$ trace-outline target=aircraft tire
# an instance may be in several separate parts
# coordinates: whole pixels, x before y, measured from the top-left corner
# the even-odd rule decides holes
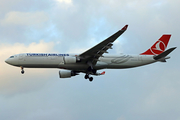
[[[83,78],[88,79],[89,77],[89,75],[85,75],[85,77]]]
[[[24,74],[24,70],[22,70],[21,73]]]
[[[91,83],[93,81],[93,77],[90,77],[89,80]]]

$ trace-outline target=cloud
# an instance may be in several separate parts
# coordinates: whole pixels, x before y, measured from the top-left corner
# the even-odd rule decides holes
[[[72,4],[72,0],[56,0],[61,3]]]
[[[123,117],[125,116],[122,116],[117,119],[118,120],[127,120]]]
[[[31,88],[37,89],[39,85],[39,82],[33,80],[29,81],[29,80],[22,81],[22,79],[24,79],[31,74],[38,78],[39,76],[39,74],[44,74],[48,72],[45,70],[38,70],[40,71],[35,70],[31,69],[33,70],[27,72],[26,77],[20,77],[20,68],[14,67],[9,65],[4,62],[6,60],[4,59],[10,58],[8,57],[15,54],[24,53],[34,52],[36,53],[53,52],[53,49],[54,43],[52,42],[47,43],[42,40],[38,43],[32,43],[29,45],[25,45],[21,43],[17,43],[13,45],[9,44],[0,44],[0,67],[1,65],[0,72],[0,93],[5,94],[9,94],[20,93],[24,91],[31,90],[33,89]],[[23,90],[23,91],[20,90],[24,89]],[[14,79],[15,78],[17,79]]]
[[[26,12],[12,11],[14,12],[10,12],[6,14],[4,19],[2,20],[1,21],[1,25],[14,25],[29,26],[39,26],[47,21],[48,21],[49,18],[48,17],[46,13],[42,11],[38,12],[40,11],[36,12]]]
[[[25,75],[20,75],[20,68],[11,66],[3,61],[11,55],[26,52],[54,52],[58,51],[62,53],[66,52],[77,53],[81,53],[105,39],[120,29],[126,24],[129,24],[128,30],[114,42],[113,49],[111,54],[123,52],[132,54],[133,53],[137,54],[146,51],[163,33],[173,33],[168,47],[175,46],[179,47],[180,42],[179,40],[180,22],[178,22],[180,18],[178,14],[180,1],[174,0],[106,0],[7,0],[1,0],[0,5],[0,60],[0,104],[1,108],[0,119],[12,120],[47,119],[53,118],[54,120],[63,118],[67,120],[86,119],[120,120],[129,119],[142,120],[161,119],[165,120],[172,119],[178,119],[180,111],[179,79],[180,77],[178,63],[180,58],[178,54],[179,50],[178,48],[169,55],[172,57],[167,63],[159,63],[137,68],[124,70],[105,70],[106,74],[103,76],[94,77],[94,81],[90,84],[88,80],[84,80],[84,74],[67,79],[59,79],[58,70],[46,69],[25,69]]]
[[[148,111],[151,112],[157,112],[161,109],[164,108],[164,111],[167,111],[166,107],[167,108],[168,106],[170,110],[171,109],[173,108],[169,106],[169,102],[178,102],[175,99],[177,98],[174,96],[178,95],[177,93],[177,89],[175,88],[171,88],[170,86],[166,86],[162,85],[162,86],[159,87],[161,88],[157,88],[152,91],[152,94],[151,92],[144,101],[144,104],[142,106],[143,109]],[[153,111],[154,109],[157,111]]]
[[[48,52],[52,51],[54,44],[53,42],[49,42],[47,43],[42,40],[38,43],[34,42],[28,45],[25,45],[21,43],[16,43],[12,45],[10,44],[0,44],[0,56],[2,56],[1,58],[5,56],[16,54],[30,52],[37,52],[35,53],[42,52]]]

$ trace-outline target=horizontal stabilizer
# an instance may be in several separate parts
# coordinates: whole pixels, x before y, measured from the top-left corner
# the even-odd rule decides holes
[[[176,49],[176,47],[172,47],[174,48],[171,48],[162,53],[158,55],[155,55],[154,58],[155,60],[159,60],[163,58],[164,58],[169,54],[175,49]]]

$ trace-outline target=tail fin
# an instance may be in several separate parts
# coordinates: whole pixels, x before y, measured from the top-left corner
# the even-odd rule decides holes
[[[140,54],[141,55],[156,55],[160,54],[164,52],[168,44],[169,40],[171,36],[172,35],[162,35],[162,37],[149,49],[145,52]]]

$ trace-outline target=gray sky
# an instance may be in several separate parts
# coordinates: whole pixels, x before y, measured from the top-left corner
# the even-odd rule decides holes
[[[180,21],[179,9],[180,2],[176,0],[91,0],[0,0],[0,119],[3,120],[86,120],[151,120],[170,120],[180,120],[180,78],[179,55]],[[84,74],[68,79],[59,79],[58,73],[58,69],[25,69],[26,73],[23,75],[20,74],[20,68],[14,67],[6,64],[3,60],[14,54],[29,52],[46,52],[69,53],[81,53],[105,39],[120,29],[127,24],[129,25],[128,30],[114,43],[113,50],[109,50],[110,54],[118,54],[122,53],[135,54],[139,54],[145,51],[163,34],[168,33],[172,35],[168,48],[176,46],[179,47],[171,53],[171,59],[166,63],[157,63],[137,68],[118,70],[106,70],[106,75],[99,77],[95,77],[92,83],[84,79]]]

